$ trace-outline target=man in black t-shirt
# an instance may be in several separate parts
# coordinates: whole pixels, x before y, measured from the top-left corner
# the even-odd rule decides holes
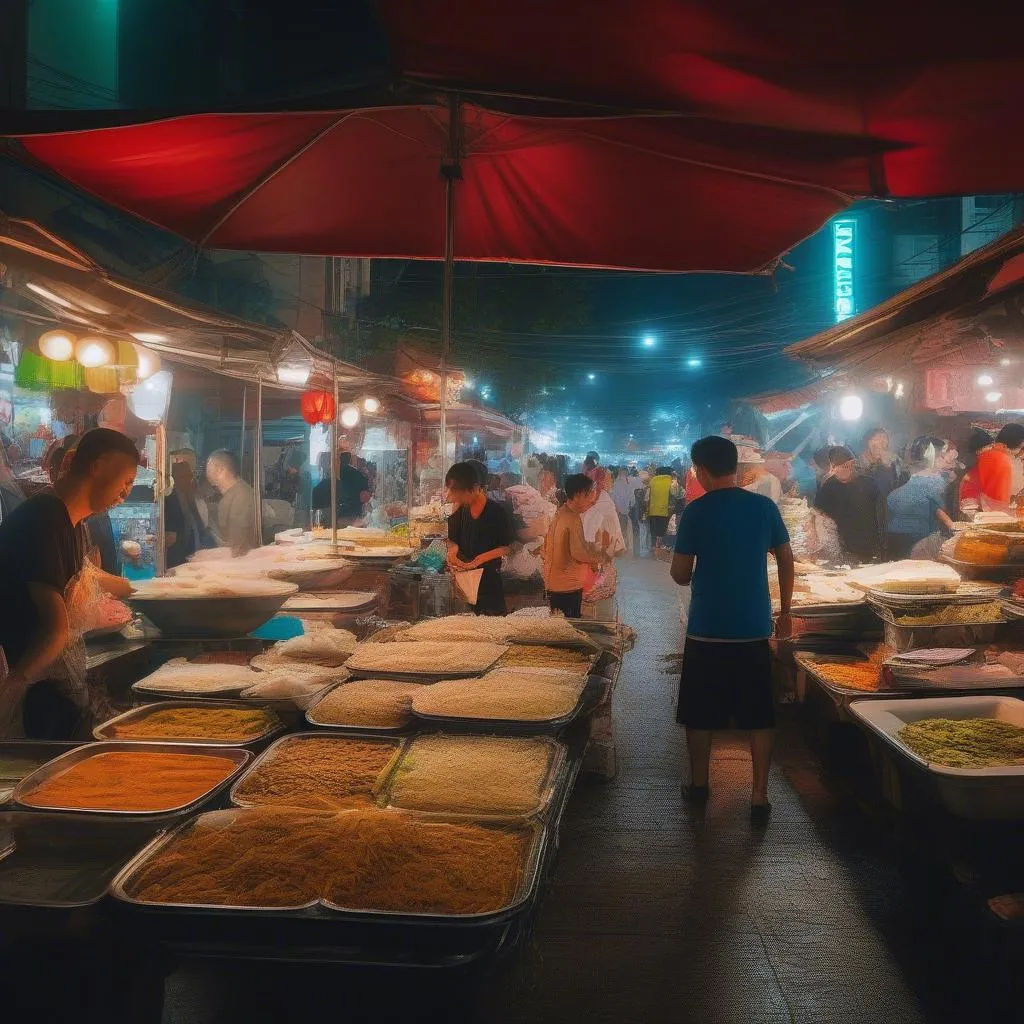
[[[501,560],[507,554],[513,539],[511,521],[507,511],[502,505],[487,498],[476,468],[468,462],[452,465],[445,478],[448,500],[456,504],[456,509],[448,521],[448,564],[454,572],[483,569],[476,603],[473,607],[476,614],[506,615],[506,607],[501,574]]]
[[[363,518],[365,504],[371,497],[369,480],[366,474],[355,468],[352,463],[352,454],[344,451],[339,457],[339,472],[337,484],[337,513],[340,526],[348,526]],[[312,508],[317,510],[330,509],[330,480],[327,476],[314,487],[312,497]]]
[[[880,514],[881,500],[877,485],[869,477],[858,475],[854,453],[844,446],[833,446],[828,453],[830,475],[819,487],[814,503],[816,508],[835,522],[840,540],[846,553],[853,561],[870,562],[881,554],[883,528]]]
[[[101,427],[85,434],[76,448],[69,470],[49,491],[36,495],[20,505],[0,527],[0,644],[8,674],[0,673],[0,729],[5,728],[21,698],[27,695],[25,713],[26,732],[33,738],[68,738],[78,716],[63,704],[70,703],[45,682],[46,673],[66,648],[72,634],[64,595],[68,584],[82,568],[84,554],[79,524],[92,514],[103,513],[126,498],[136,475],[139,458],[133,442],[123,434]],[[131,593],[128,581],[103,573],[99,584],[112,595],[123,599]]]

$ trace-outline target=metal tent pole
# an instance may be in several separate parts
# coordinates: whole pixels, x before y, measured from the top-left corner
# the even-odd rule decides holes
[[[453,303],[454,267],[455,185],[462,175],[460,161],[460,101],[457,95],[449,97],[449,127],[448,150],[440,171],[445,181],[445,227],[442,320],[442,344],[440,364],[440,462],[442,486],[447,469],[448,363],[451,347],[451,334]]]
[[[338,370],[337,357],[333,361],[333,385],[334,415],[331,426],[330,437],[330,492],[332,543],[332,551],[336,551],[338,542],[337,503],[338,475],[338,462],[339,458],[338,443],[338,421],[339,417],[338,396]]]
[[[241,413],[240,439],[239,448],[239,467],[243,464],[244,459],[246,435],[247,405],[247,386],[243,385]]]
[[[262,375],[257,381],[256,421],[254,439],[254,457],[253,474],[254,500],[254,530],[256,546],[260,547],[263,543],[262,524],[262,504],[263,490],[262,457],[263,397],[263,388]]]

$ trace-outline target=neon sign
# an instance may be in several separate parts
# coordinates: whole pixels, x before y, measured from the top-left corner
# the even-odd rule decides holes
[[[833,222],[833,248],[834,310],[837,323],[853,316],[856,312],[855,277],[855,259],[856,221],[852,219],[841,219]]]

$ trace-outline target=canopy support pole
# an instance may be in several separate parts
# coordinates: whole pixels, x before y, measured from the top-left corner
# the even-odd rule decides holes
[[[449,99],[449,127],[448,150],[440,170],[445,182],[445,230],[443,276],[442,329],[442,343],[440,365],[439,423],[440,427],[440,466],[443,492],[444,478],[448,469],[447,460],[448,364],[451,346],[454,276],[455,183],[462,178],[460,159],[460,101],[458,95],[453,94]]]
[[[338,437],[338,420],[339,416],[338,399],[338,365],[336,357],[333,361],[333,385],[334,415],[331,426],[330,437],[330,500],[332,543],[332,552],[336,552],[338,543],[337,502],[339,452]]]
[[[262,374],[257,379],[256,419],[253,450],[254,525],[255,546],[260,547],[263,543],[262,520],[263,478],[262,467],[263,394],[263,387]]]
[[[247,386],[243,385],[242,401],[241,408],[241,418],[239,452],[239,466],[243,464],[245,452],[245,448],[247,419]]]

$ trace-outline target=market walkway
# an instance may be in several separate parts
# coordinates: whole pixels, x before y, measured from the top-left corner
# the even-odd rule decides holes
[[[581,782],[563,821],[561,851],[531,945],[510,970],[484,988],[474,1018],[487,1024],[641,1024],[647,1022],[718,1024],[865,1024],[930,1024],[969,1018],[929,1008],[944,1003],[925,955],[930,940],[909,931],[896,859],[881,829],[825,788],[818,765],[801,741],[794,707],[785,715],[773,783],[774,819],[763,838],[753,836],[748,821],[749,758],[737,743],[728,739],[716,747],[712,799],[703,827],[689,819],[678,797],[683,738],[674,723],[675,675],[665,673],[663,658],[681,649],[677,594],[662,563],[631,559],[621,564],[620,602],[624,619],[638,629],[637,647],[627,658],[615,700],[620,772],[611,784]],[[181,968],[169,980],[165,1024],[207,1024],[252,1019],[374,1021],[460,1021],[474,1014],[458,1007],[467,994],[462,987],[441,988],[430,1001],[410,980],[389,977],[359,984],[328,970],[216,965]]]
[[[678,792],[685,745],[673,718],[677,677],[665,673],[664,656],[679,650],[681,633],[676,592],[663,563],[641,560],[620,562],[621,617],[637,629],[637,647],[626,659],[615,702],[620,771],[614,783],[581,785],[564,819],[559,863],[537,927],[533,954],[484,1016],[504,1024],[675,1022],[781,1024],[888,1022],[898,1024],[942,1019],[925,1013],[905,977],[927,975],[927,965],[899,964],[894,951],[914,947],[913,936],[901,932],[902,888],[889,850],[879,849],[878,831],[856,813],[846,816],[820,782],[817,767],[793,728],[783,728],[772,781],[773,819],[763,839],[754,837],[749,826],[749,756],[734,738],[716,744],[712,777],[713,795],[703,827],[689,819]]]

